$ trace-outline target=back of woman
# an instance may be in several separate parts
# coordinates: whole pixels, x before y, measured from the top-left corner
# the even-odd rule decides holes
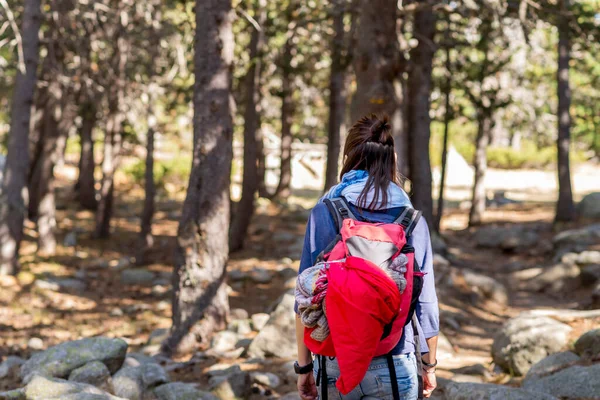
[[[315,353],[315,361],[304,340],[305,328],[299,314],[296,323],[298,350],[298,360],[296,364],[299,394],[304,399],[328,398],[339,399],[413,399],[430,396],[436,385],[435,374],[437,339],[439,331],[439,315],[434,283],[430,237],[426,222],[422,220],[414,226],[406,244],[414,249],[414,260],[424,275],[422,290],[414,306],[415,324],[406,324],[401,337],[388,356],[380,356],[372,358],[360,383],[345,395],[338,391],[335,384],[340,378],[340,364],[337,357],[324,357]],[[302,274],[314,266],[340,234],[340,225],[333,214],[330,199],[343,199],[348,208],[347,212],[358,221],[372,223],[395,223],[412,206],[409,198],[402,188],[402,183],[396,167],[396,157],[391,128],[387,119],[371,115],[358,120],[349,131],[344,148],[344,161],[339,184],[333,187],[312,210],[307,226],[299,273]],[[418,363],[416,353],[423,353],[422,364]],[[423,376],[422,387],[419,383],[419,375]]]

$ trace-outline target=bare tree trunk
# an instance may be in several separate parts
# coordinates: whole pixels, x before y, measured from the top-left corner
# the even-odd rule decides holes
[[[441,175],[438,200],[437,211],[435,225],[435,231],[440,232],[441,222],[443,216],[444,206],[444,196],[446,177],[449,130],[450,122],[452,118],[452,111],[450,110],[451,80],[451,69],[452,69],[450,57],[450,46],[446,45],[445,49],[446,57],[445,63],[446,71],[446,81],[444,87],[445,106],[443,144],[441,158]],[[449,38],[449,28],[447,31],[447,38]],[[449,16],[447,22],[449,25]]]
[[[37,69],[39,57],[39,33],[41,22],[40,0],[25,0],[21,29],[25,70],[17,73],[14,87],[11,111],[11,124],[8,143],[8,151],[0,196],[0,274],[14,274],[18,272],[18,254],[23,232],[23,224],[28,203],[27,188],[27,177],[29,166],[29,138],[31,110],[37,78]]]
[[[81,150],[79,164],[79,174],[76,186],[78,193],[79,202],[83,208],[90,210],[96,210],[98,203],[96,198],[95,181],[94,174],[95,168],[93,131],[97,121],[96,110],[93,104],[87,103],[82,107],[81,114],[82,119],[80,132],[81,144]]]
[[[256,5],[256,18],[261,29],[253,28],[249,51],[251,63],[245,78],[245,87],[246,99],[244,119],[244,158],[242,192],[241,198],[235,210],[230,231],[230,251],[236,251],[243,247],[250,223],[255,211],[255,197],[259,183],[258,169],[259,151],[259,145],[262,141],[260,108],[261,94],[260,84],[262,68],[262,51],[264,44],[264,32],[266,17],[266,0],[257,0]]]
[[[558,101],[558,128],[557,151],[559,196],[557,200],[555,221],[573,221],[576,215],[573,199],[571,181],[569,153],[570,149],[570,135],[571,119],[570,112],[571,94],[569,84],[569,69],[570,49],[569,26],[569,0],[562,0],[560,6],[562,10],[558,29],[559,34],[558,53],[557,87]]]
[[[110,221],[112,217],[114,200],[114,176],[120,162],[120,155],[122,144],[122,125],[125,119],[124,113],[126,69],[128,50],[128,44],[124,36],[124,28],[119,25],[116,29],[114,41],[116,45],[113,61],[115,80],[109,89],[109,111],[104,143],[104,158],[102,164],[102,178],[100,192],[100,197],[96,213],[96,225],[94,236],[98,238],[107,238],[110,234]]]
[[[402,61],[398,40],[397,23],[397,0],[359,0],[357,35],[357,41],[354,52],[353,65],[356,76],[357,88],[352,100],[351,111],[351,118],[353,122],[366,114],[373,113],[386,114],[390,116],[392,124],[400,166],[405,165],[409,161],[405,158],[407,154],[406,135],[404,131],[405,117],[403,111],[403,85],[399,78]]]
[[[331,57],[332,59],[329,90],[330,94],[329,105],[328,141],[324,191],[326,191],[338,182],[338,177],[339,161],[341,141],[341,133],[344,129],[344,121],[347,97],[346,80],[346,60],[344,60],[343,49],[345,41],[344,19],[345,13],[345,1],[341,0],[336,0],[333,6],[333,25],[335,33],[332,43]]]
[[[148,125],[145,170],[145,196],[144,205],[141,217],[141,225],[138,250],[136,258],[136,262],[139,266],[145,264],[147,251],[153,246],[152,224],[155,208],[155,204],[156,188],[154,180],[154,141],[156,120],[152,108],[150,104],[148,115]]]
[[[225,326],[229,308],[225,282],[228,253],[228,229],[230,218],[229,190],[232,153],[231,67],[233,58],[232,7],[230,0],[196,0],[195,68],[194,107],[194,146],[192,168],[186,197],[178,231],[178,241],[173,279],[173,324],[170,337],[164,344],[163,350],[167,353],[188,349],[199,341],[206,341],[214,331]]]
[[[432,84],[432,62],[436,47],[433,41],[435,33],[436,18],[432,9],[428,7],[415,12],[414,21],[414,34],[419,43],[411,52],[411,67],[408,80],[408,116],[409,166],[411,179],[413,183],[413,193],[412,200],[415,207],[423,212],[424,216],[430,227],[433,227],[432,177],[429,150],[430,132],[430,95]]]
[[[474,166],[474,181],[472,195],[472,202],[469,217],[469,226],[481,225],[486,206],[485,176],[487,169],[487,156],[486,152],[490,137],[490,132],[492,128],[492,117],[488,110],[482,112],[480,109],[478,117],[478,129],[473,166]]]

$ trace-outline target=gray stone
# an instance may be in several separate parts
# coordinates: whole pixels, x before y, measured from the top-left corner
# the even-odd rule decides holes
[[[458,374],[468,375],[483,376],[488,376],[489,372],[487,368],[482,364],[473,364],[475,365],[471,365],[455,369],[452,370],[453,373]]]
[[[492,384],[474,383],[461,383],[451,382],[446,385],[444,392],[446,400],[532,400],[559,400],[555,397],[544,393],[537,393],[527,390]]]
[[[30,400],[68,399],[77,400],[97,399],[100,400],[115,400],[120,398],[111,395],[91,385],[63,380],[55,378],[50,378],[36,375],[25,388],[26,398]]]
[[[581,283],[585,286],[591,286],[595,284],[600,281],[600,264],[590,264],[585,266],[581,268]]]
[[[485,226],[480,228],[475,235],[475,242],[479,247],[490,248],[500,248],[504,250],[511,251],[520,248],[528,248],[535,245],[539,239],[539,235],[534,232],[526,230],[520,226],[503,227],[491,226]]]
[[[576,362],[581,358],[574,353],[569,351],[552,354],[533,365],[527,373],[525,380],[529,380],[538,379],[551,374]]]
[[[249,319],[249,316],[248,311],[245,310],[240,308],[235,308],[237,309],[232,309],[230,312],[230,318],[234,320],[245,320]]]
[[[117,372],[113,377],[113,382],[114,394],[120,397],[123,397],[132,400],[142,400],[144,395],[145,390],[142,378],[142,367],[124,367]]]
[[[269,322],[270,315],[265,313],[260,313],[256,314],[252,314],[252,326],[253,327],[255,331],[259,331],[266,326],[268,321]]]
[[[10,391],[0,392],[0,400],[26,400],[26,396],[24,387],[19,389],[11,390]]]
[[[257,357],[262,358],[270,356],[275,356],[281,358],[295,358],[297,355],[297,347],[295,337],[295,316],[294,309],[295,297],[291,294],[285,294],[271,315],[269,320],[253,341],[248,350],[248,354],[252,357]]]
[[[505,238],[502,242],[500,246],[503,250],[507,251],[511,251],[519,249],[529,249],[536,246],[539,240],[539,235],[534,232],[522,230],[518,234],[513,236],[511,235]]]
[[[594,329],[583,334],[576,342],[574,346],[576,353],[583,357],[594,358],[600,355],[600,329]]]
[[[133,352],[132,353],[128,353],[123,366],[136,366],[134,367],[140,366],[144,364],[159,364],[156,358],[141,353]]]
[[[578,215],[582,218],[589,219],[593,219],[600,218],[600,192],[594,192],[596,193],[591,193],[585,196],[577,206]]]
[[[33,337],[28,340],[27,347],[30,349],[40,351],[38,350],[43,350],[45,346],[43,341],[41,338]]]
[[[0,379],[8,379],[12,377],[16,377],[19,376],[19,372],[20,368],[25,362],[25,360],[19,357],[13,356],[8,356],[0,365]]]
[[[557,248],[562,247],[567,245],[580,244],[592,244],[600,240],[600,224],[594,224],[582,228],[564,231],[556,235],[553,239],[554,246]]]
[[[250,376],[248,372],[240,371],[242,372],[237,372],[224,376],[216,376],[209,379],[209,385],[211,388],[211,392],[221,400],[234,400],[240,398],[247,398],[251,385]]]
[[[280,397],[280,400],[301,400],[301,398],[297,391],[293,392],[290,392]]]
[[[140,268],[136,268],[132,269],[126,269],[121,272],[121,282],[126,285],[130,285],[151,286],[154,280],[155,276],[153,272],[146,269]]]
[[[180,382],[176,382],[159,386],[154,390],[154,394],[158,400],[219,400],[219,398],[210,393],[197,390],[193,385]]]
[[[278,272],[279,276],[284,280],[286,280],[292,278],[296,278],[298,274],[298,272],[296,269],[289,267],[287,267]]]
[[[266,284],[271,282],[273,278],[273,273],[270,271],[263,268],[258,267],[253,269],[251,273],[251,278],[253,282],[260,284]]]
[[[101,361],[93,361],[83,366],[72,371],[69,376],[69,381],[70,381],[88,384],[99,388],[105,391],[112,392],[112,383],[110,371],[108,369]]]
[[[549,355],[557,352],[567,345],[569,333],[573,329],[567,325],[547,317],[518,316],[507,321],[494,339],[492,347],[492,355],[494,362],[508,372],[518,376],[525,375],[532,365]]]
[[[228,330],[233,332],[239,335],[244,336],[252,332],[252,328],[251,328],[249,320],[242,319],[240,320],[234,320],[230,322],[228,326]]]
[[[160,385],[170,382],[170,378],[163,368],[159,364],[153,363],[146,363],[141,366],[142,372],[142,379],[143,385],[145,390],[152,389]]]
[[[86,283],[81,281],[77,279],[69,278],[63,278],[51,277],[49,278],[36,280],[34,284],[37,288],[44,290],[57,291],[64,291],[83,292],[87,287]]]
[[[560,263],[550,267],[543,268],[541,273],[535,276],[528,281],[526,285],[527,289],[533,291],[543,291],[558,292],[577,289],[581,285],[581,281],[580,277],[581,273],[580,269],[576,265],[570,264],[564,264]]]
[[[247,279],[248,278],[248,274],[246,272],[238,270],[230,270],[228,273],[229,280],[234,282],[239,281],[243,281]]]
[[[464,270],[462,273],[466,283],[470,286],[472,290],[483,295],[483,297],[498,303],[505,305],[508,303],[508,293],[506,288],[503,284],[488,276],[476,273],[472,271]]]
[[[582,252],[578,254],[576,263],[580,265],[596,264],[600,264],[600,251],[594,251],[588,250]]]
[[[76,232],[72,231],[73,232],[69,232],[65,237],[63,241],[63,246],[66,247],[76,247],[77,243],[77,236]]]
[[[573,399],[600,399],[600,364],[596,364],[591,366],[573,366],[562,370],[549,376],[538,379],[528,380],[524,382],[524,388],[532,391],[551,394],[560,398]]]
[[[233,365],[225,364],[215,364],[207,369],[207,374],[210,378],[220,376],[225,376],[240,372],[242,372],[241,368],[238,364]]]
[[[121,339],[114,339],[103,337],[94,337],[59,344],[32,356],[21,368],[21,375],[23,382],[28,383],[35,374],[50,377],[66,378],[73,370],[82,366],[92,361],[100,361],[104,363],[112,374],[120,368],[123,363],[127,349],[127,343]]]
[[[276,375],[272,373],[264,372],[252,372],[250,375],[253,383],[257,383],[270,388],[275,389],[281,385],[281,379]]]
[[[211,349],[216,352],[220,353],[229,351],[235,349],[235,345],[239,339],[237,334],[230,331],[222,331],[214,335],[211,342]]]

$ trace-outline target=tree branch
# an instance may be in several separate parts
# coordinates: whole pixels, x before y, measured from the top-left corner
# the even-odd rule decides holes
[[[26,71],[26,67],[24,58],[23,49],[22,39],[12,11],[9,6],[6,0],[0,0],[0,4],[6,11],[7,17],[15,35],[17,41],[18,63],[18,68],[21,74],[25,75]]]

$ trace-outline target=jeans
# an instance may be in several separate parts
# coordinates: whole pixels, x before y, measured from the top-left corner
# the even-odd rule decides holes
[[[336,359],[331,360],[326,356],[326,369],[328,380],[327,384],[328,392],[328,400],[374,400],[378,399],[383,400],[393,400],[392,388],[390,374],[386,357],[376,357],[371,362],[365,376],[359,385],[346,395],[339,393],[335,386],[337,379],[340,375],[338,364]],[[394,363],[397,377],[400,399],[405,400],[416,400],[418,397],[418,382],[416,360],[414,353],[409,353],[400,355],[393,356]],[[314,373],[316,380],[320,371],[320,357],[316,357]],[[319,397],[321,393],[321,387],[318,387]]]

